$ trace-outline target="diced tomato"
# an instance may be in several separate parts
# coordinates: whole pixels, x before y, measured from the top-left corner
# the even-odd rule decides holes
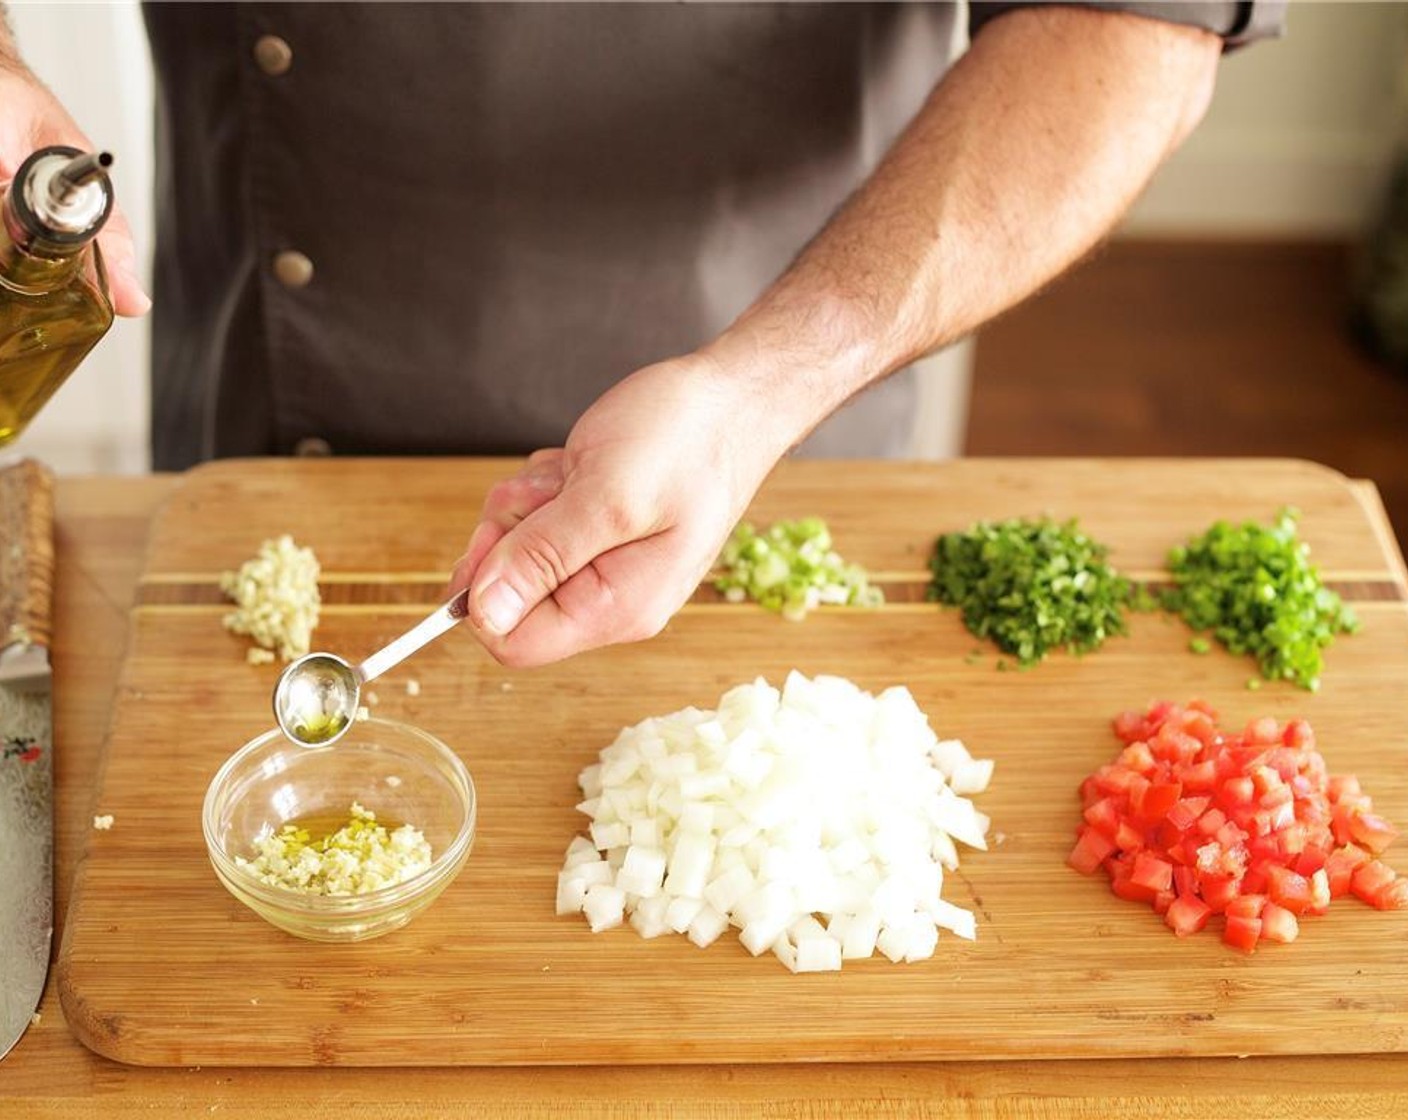
[[[1298,749],[1315,749],[1315,737],[1310,724],[1303,719],[1292,719],[1286,724],[1282,738],[1286,746]]]
[[[1134,710],[1128,710],[1118,714],[1113,722],[1115,734],[1122,741],[1128,743],[1133,742],[1140,738],[1145,724],[1145,714]]]
[[[1207,808],[1211,798],[1203,797],[1190,797],[1179,800],[1167,813],[1167,822],[1180,832],[1186,832],[1194,826]]]
[[[1382,853],[1399,833],[1382,816],[1366,811],[1351,814],[1348,824],[1350,835],[1360,845],[1375,855]]]
[[[1308,879],[1310,886],[1310,901],[1306,910],[1307,914],[1322,915],[1327,912],[1331,901],[1331,896],[1327,872],[1322,868],[1315,871]]]
[[[1142,793],[1136,790],[1131,793],[1131,808],[1136,817],[1151,824],[1162,820],[1178,801],[1182,792],[1181,782],[1156,782],[1150,784]]]
[[[1243,738],[1250,744],[1263,745],[1275,745],[1281,743],[1282,733],[1276,720],[1272,717],[1263,717],[1251,722],[1244,732]]]
[[[1185,791],[1191,793],[1208,793],[1215,789],[1218,781],[1217,765],[1215,761],[1206,760],[1201,762],[1197,762],[1184,768],[1182,774]]]
[[[1274,790],[1282,790],[1285,786],[1285,782],[1279,772],[1271,766],[1263,765],[1255,768],[1250,775],[1256,792],[1260,797],[1260,803],[1265,807],[1271,807],[1264,796]],[[1287,789],[1284,796],[1288,801],[1291,797],[1291,792]]]
[[[1312,845],[1308,845],[1301,850],[1292,866],[1295,871],[1299,874],[1308,876],[1325,867],[1329,856],[1323,848]]]
[[[1111,890],[1115,895],[1130,901],[1153,903],[1159,892],[1136,882],[1127,874],[1111,877]]]
[[[1376,908],[1383,910],[1400,909],[1408,909],[1408,878],[1396,878],[1381,889],[1374,897],[1373,904]]]
[[[1184,712],[1181,719],[1182,729],[1189,735],[1198,740],[1204,748],[1215,745],[1220,738],[1217,728],[1214,714],[1196,709],[1191,705]]]
[[[1299,930],[1299,924],[1295,915],[1277,904],[1268,902],[1261,912],[1262,928],[1261,935],[1264,940],[1288,944],[1297,938]]]
[[[1354,872],[1351,883],[1351,891],[1362,900],[1372,905],[1377,905],[1377,897],[1397,879],[1396,872],[1391,868],[1377,860],[1370,860],[1361,866]]]
[[[1100,830],[1087,826],[1083,826],[1078,840],[1068,859],[1070,866],[1084,874],[1091,874],[1100,866],[1102,862],[1116,850],[1114,840],[1104,835]]]
[[[1253,951],[1261,935],[1263,923],[1260,918],[1229,915],[1226,920],[1222,939],[1228,944],[1248,953]]]
[[[1144,833],[1127,820],[1121,820],[1115,837],[1117,845],[1122,851],[1136,851],[1144,848]]]
[[[1246,775],[1240,775],[1225,780],[1220,787],[1218,795],[1220,802],[1225,806],[1231,808],[1241,806],[1251,805],[1254,801],[1255,789],[1254,783],[1251,777]]]
[[[1178,937],[1185,937],[1202,930],[1213,912],[1202,900],[1191,894],[1178,895],[1171,903],[1164,917],[1165,921]]]
[[[1122,819],[1116,797],[1104,797],[1092,804],[1084,810],[1083,816],[1087,823],[1113,839],[1118,831]]]
[[[1203,899],[1214,913],[1223,912],[1231,901],[1237,897],[1240,889],[1240,878],[1224,875],[1203,875],[1200,880],[1200,892]]]
[[[1268,893],[1272,901],[1295,914],[1303,914],[1310,907],[1312,898],[1310,881],[1305,877],[1296,873],[1289,868],[1274,864],[1270,864],[1265,867],[1268,883]]]
[[[1262,894],[1241,894],[1227,903],[1225,911],[1228,916],[1248,917],[1260,917],[1264,909],[1268,904],[1268,898]]]
[[[1153,773],[1156,763],[1155,756],[1149,744],[1141,741],[1132,743],[1123,749],[1118,759],[1118,764],[1136,773],[1146,777]]]
[[[1340,897],[1350,892],[1353,873],[1371,858],[1368,853],[1352,844],[1348,844],[1334,850],[1327,856],[1324,868],[1327,873],[1332,897]]]
[[[1170,890],[1173,883],[1173,864],[1147,851],[1142,851],[1135,858],[1131,875],[1132,882],[1145,887],[1155,893]]]
[[[1260,940],[1290,942],[1299,935],[1299,916],[1325,913],[1332,899],[1350,893],[1381,909],[1408,908],[1408,883],[1377,859],[1398,832],[1376,812],[1354,776],[1330,777],[1309,723],[1296,719],[1282,725],[1270,717],[1251,721],[1240,735],[1222,735],[1211,707],[1196,701],[1184,708],[1165,702],[1115,717],[1115,732],[1124,745],[1117,760],[1096,770],[1079,786],[1083,818],[1068,862],[1088,875],[1103,866],[1116,896],[1149,903],[1178,936],[1187,936],[1205,926],[1213,913],[1223,913],[1223,939],[1249,953]]]

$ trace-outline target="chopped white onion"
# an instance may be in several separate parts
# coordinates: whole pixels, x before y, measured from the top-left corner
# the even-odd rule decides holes
[[[984,850],[990,820],[965,797],[988,787],[993,761],[973,758],[959,740],[938,740],[907,688],[894,687],[872,696],[844,678],[793,673],[780,691],[761,679],[726,692],[715,711],[688,708],[626,728],[579,777],[590,838],[573,838],[557,882],[557,913],[583,912],[594,933],[628,921],[643,938],[678,932],[704,948],[734,924],[744,947],[755,956],[770,950],[792,972],[836,971],[844,960],[870,957],[877,949],[892,961],[914,962],[933,956],[941,928],[971,941],[977,934],[974,914],[940,897],[944,872],[959,866],[956,842]]]

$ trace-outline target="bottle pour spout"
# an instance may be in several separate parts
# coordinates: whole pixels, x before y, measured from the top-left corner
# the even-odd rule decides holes
[[[49,181],[48,189],[51,200],[57,205],[63,206],[71,202],[83,186],[107,174],[113,163],[113,156],[108,151],[78,155],[57,169]]]

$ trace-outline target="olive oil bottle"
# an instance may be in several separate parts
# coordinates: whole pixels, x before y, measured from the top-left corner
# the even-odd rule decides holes
[[[46,402],[111,326],[114,314],[102,257],[94,239],[111,213],[114,193],[107,172],[113,158],[107,153],[84,153],[72,147],[52,146],[35,151],[22,164],[4,194],[0,227],[0,449],[17,438]]]

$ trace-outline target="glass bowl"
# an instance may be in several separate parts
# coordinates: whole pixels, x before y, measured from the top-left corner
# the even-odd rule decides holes
[[[299,937],[326,942],[352,942],[380,936],[402,926],[434,900],[457,875],[471,851],[476,819],[476,792],[463,762],[441,741],[419,729],[390,720],[374,718],[357,722],[334,746],[297,746],[275,728],[249,742],[227,760],[208,787],[203,808],[203,829],[210,860],[219,880],[235,897],[273,925]],[[291,822],[319,822],[313,830],[320,836],[346,823],[354,800],[377,815],[379,824],[409,824],[421,831],[431,847],[430,867],[399,884],[357,895],[331,896],[304,894],[264,883],[235,863],[235,857],[253,858],[255,840]]]

